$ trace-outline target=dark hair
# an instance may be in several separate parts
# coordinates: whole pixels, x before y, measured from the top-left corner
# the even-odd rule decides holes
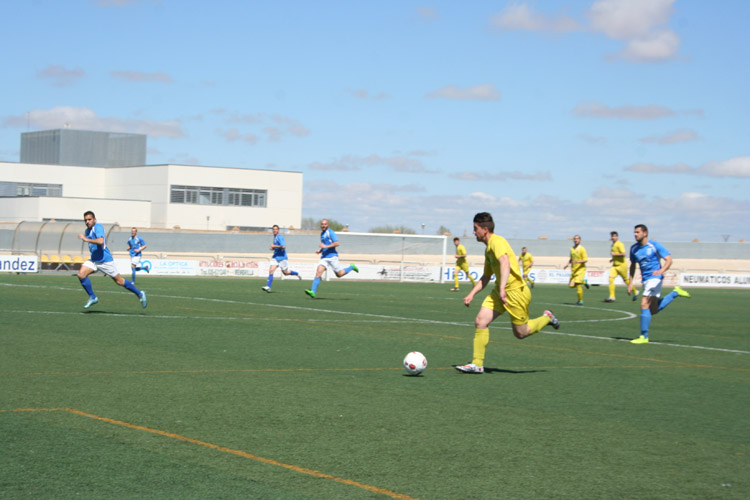
[[[477,213],[474,217],[473,222],[479,226],[485,228],[494,233],[494,229],[495,225],[492,217],[490,213],[486,212]]]
[[[454,243],[456,241],[460,241],[459,237],[454,237],[453,239]]]
[[[87,211],[83,214],[84,218],[88,215],[91,215],[92,217],[92,218],[96,219],[96,217],[93,211]]]
[[[619,236],[618,232],[616,231],[611,231],[610,235],[611,233],[611,237],[612,236],[616,235]]]
[[[634,227],[634,229],[636,229],[641,228],[647,235],[648,233],[648,229],[646,225],[642,224],[639,224]]]
[[[274,228],[279,228],[279,226],[275,224],[272,226],[272,230]]]

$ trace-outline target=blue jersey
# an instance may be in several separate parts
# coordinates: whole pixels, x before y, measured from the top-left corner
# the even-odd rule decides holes
[[[131,237],[128,241],[129,253],[131,257],[137,256],[141,254],[140,250],[136,250],[146,245],[145,241],[141,237],[136,235],[135,237]]]
[[[278,245],[282,248],[273,248],[273,258],[277,261],[282,261],[287,259],[286,251],[285,246],[285,240],[282,234],[277,234],[274,238],[273,245]]]
[[[329,228],[322,232],[321,233],[321,242],[326,245],[329,245],[335,242],[339,241],[337,236],[334,231]],[[321,254],[322,258],[337,256],[338,254],[335,246],[330,248],[323,248]]]
[[[106,245],[106,238],[105,231],[102,225],[97,223],[91,228],[86,228],[85,237],[89,239],[97,239],[101,237],[104,239],[103,243],[99,245],[92,243],[88,243],[91,254],[90,260],[95,263],[113,262],[113,258],[109,250]]]
[[[633,244],[630,249],[630,261],[639,263],[642,276],[642,281],[644,282],[652,278],[658,278],[663,280],[663,275],[657,276],[653,276],[653,272],[661,269],[661,259],[671,254],[664,246],[654,240],[650,240],[647,244],[641,245],[638,243]]]

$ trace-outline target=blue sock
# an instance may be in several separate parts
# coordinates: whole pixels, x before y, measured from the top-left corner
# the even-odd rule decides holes
[[[641,331],[641,335],[648,338],[648,333],[651,319],[652,315],[650,309],[642,309],[641,312],[640,323]]]
[[[321,278],[317,277],[313,279],[313,281],[311,290],[315,293],[321,281]]]
[[[271,288],[272,283],[273,279],[273,274],[269,274],[267,281],[267,287],[270,288]]]
[[[290,275],[293,276],[297,276],[299,273],[295,271],[290,271]]]
[[[135,279],[136,273],[137,268],[136,270],[136,268],[132,268],[132,281],[135,282],[136,278]]]
[[[676,292],[672,291],[666,296],[660,299],[658,303],[658,311],[660,311],[669,305],[674,299],[678,297],[678,295]]]
[[[140,296],[141,291],[137,289],[131,281],[125,280],[123,286],[128,290],[135,294],[135,295]]]
[[[354,269],[350,266],[349,266],[344,269],[345,273],[346,274],[347,274],[353,270]]]
[[[93,291],[93,290],[89,277],[87,277],[79,281],[91,299],[95,298],[96,297]]]

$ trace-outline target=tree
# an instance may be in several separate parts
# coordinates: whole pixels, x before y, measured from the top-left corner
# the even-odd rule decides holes
[[[314,230],[320,228],[320,223],[322,219],[315,219],[311,217],[307,217],[302,219],[302,230]],[[333,219],[328,219],[329,227],[333,230],[337,232],[344,230],[345,225]]]
[[[437,231],[436,235],[451,235],[451,231],[447,228],[446,227],[441,225]]]

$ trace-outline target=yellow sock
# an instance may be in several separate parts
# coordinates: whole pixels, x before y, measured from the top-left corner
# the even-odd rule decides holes
[[[576,285],[576,290],[579,303],[583,301],[583,286],[579,284]]]
[[[542,316],[529,320],[528,325],[529,331],[529,335],[536,333],[541,330],[550,323],[550,319],[547,315],[542,315]]]
[[[489,329],[476,329],[475,333],[473,349],[473,363],[478,366],[483,366],[486,349],[489,342]]]
[[[467,275],[470,280],[472,284],[472,286],[475,286],[476,284],[476,282],[474,278],[469,274]]]
[[[609,297],[611,298],[615,298],[615,282],[614,278],[610,278],[609,281]]]
[[[459,288],[459,273],[457,272],[454,273],[454,278],[455,288]]]

